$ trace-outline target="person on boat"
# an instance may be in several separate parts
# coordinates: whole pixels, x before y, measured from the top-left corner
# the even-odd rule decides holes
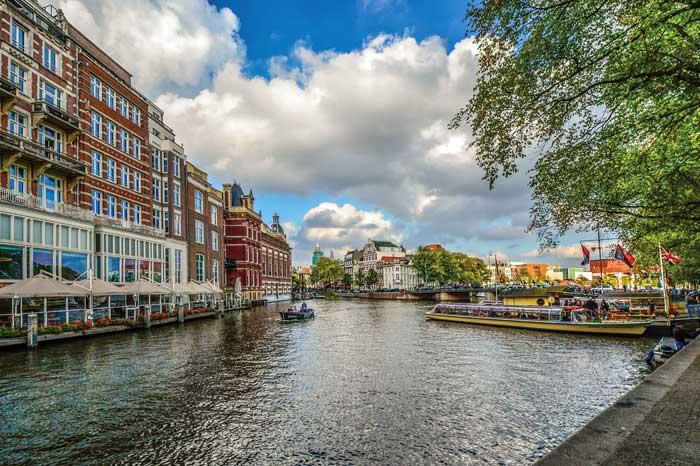
[[[301,306],[301,312],[306,312],[308,309],[307,303],[305,302],[303,302]]]
[[[672,330],[672,335],[675,341],[676,345],[676,350],[679,351],[685,346],[685,341],[686,335],[684,330],[682,324],[675,324]]]
[[[602,318],[607,320],[610,311],[610,307],[608,303],[603,299],[600,306]]]
[[[656,303],[651,300],[650,299],[648,305],[649,309],[649,313],[653,315],[654,314],[656,313]]]

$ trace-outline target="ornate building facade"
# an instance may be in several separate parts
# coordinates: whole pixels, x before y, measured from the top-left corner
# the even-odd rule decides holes
[[[264,222],[262,225],[262,239],[261,243],[262,251],[262,264],[263,298],[268,301],[277,301],[288,300],[292,298],[291,249],[287,241],[286,235],[280,221],[279,215],[275,213],[272,224],[268,226]]]

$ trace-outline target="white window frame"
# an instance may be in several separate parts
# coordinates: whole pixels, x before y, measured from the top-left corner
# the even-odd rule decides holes
[[[135,192],[140,194],[141,192],[141,185],[140,172],[134,170],[133,175],[133,188]]]
[[[116,92],[112,89],[109,87],[105,86],[104,89],[105,101],[106,105],[112,109],[116,109]]]
[[[102,81],[94,75],[90,75],[90,95],[95,98],[101,101],[102,99]]]
[[[29,116],[21,112],[17,111],[17,109],[13,109],[8,116],[8,131],[12,134],[19,137],[27,138],[29,134],[27,131],[29,120]]]
[[[11,28],[11,42],[14,47],[26,54],[28,54],[27,47],[27,43],[31,44],[31,40],[29,40],[29,29],[13,20]],[[22,31],[21,41],[19,35],[15,33]]]
[[[204,244],[204,226],[203,222],[199,220],[195,220],[194,222],[195,232],[195,242],[198,244]]]
[[[122,165],[121,168],[121,185],[124,187],[129,188],[130,184],[130,170],[128,166],[126,165]]]
[[[218,207],[212,204],[211,206],[210,204],[210,217],[211,215],[210,223],[213,225],[218,225]]]
[[[10,81],[16,85],[20,92],[27,94],[26,86],[27,82],[28,74],[28,70],[22,66],[14,62],[10,62]]]
[[[107,159],[107,180],[113,183],[116,183],[116,177],[117,167],[116,162],[115,160],[110,158],[111,159]]]
[[[106,141],[110,146],[116,146],[116,125],[112,122],[107,119],[105,123]]]
[[[60,75],[61,57],[60,52],[55,49],[51,47],[46,43],[43,43],[43,49],[42,62],[44,67],[50,71],[55,74]]]
[[[98,152],[93,151],[91,155],[91,175],[102,178],[102,154]]]
[[[141,224],[142,219],[141,214],[142,216],[142,212],[141,205],[139,204],[134,204],[133,207],[133,223],[137,224]]]
[[[194,195],[194,208],[196,213],[202,214],[204,213],[204,209],[203,204],[204,206],[203,197],[203,193],[195,188]]]
[[[101,139],[102,137],[102,116],[95,112],[91,112],[91,135],[96,138]]]

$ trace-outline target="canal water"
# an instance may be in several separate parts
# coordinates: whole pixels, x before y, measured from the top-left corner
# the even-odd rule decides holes
[[[331,300],[312,302],[318,313],[315,321],[282,324],[274,306],[235,313],[224,318],[48,346],[35,351],[0,352],[0,464],[73,465],[133,465],[422,464],[528,464],[545,454],[641,380],[646,373],[642,358],[651,341],[561,335],[424,321],[425,304],[384,301]]]

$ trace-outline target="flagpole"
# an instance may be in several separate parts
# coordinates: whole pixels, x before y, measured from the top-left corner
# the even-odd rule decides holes
[[[659,254],[661,274],[662,290],[664,301],[664,312],[668,318],[669,313],[667,297],[666,288],[666,283],[664,269],[663,258],[661,250],[661,245],[659,241],[658,245],[659,249]]]
[[[597,234],[597,239],[599,256],[599,260],[600,282],[600,295],[604,294],[603,293],[603,271],[602,256],[601,237],[600,232],[600,228],[598,225]]]

